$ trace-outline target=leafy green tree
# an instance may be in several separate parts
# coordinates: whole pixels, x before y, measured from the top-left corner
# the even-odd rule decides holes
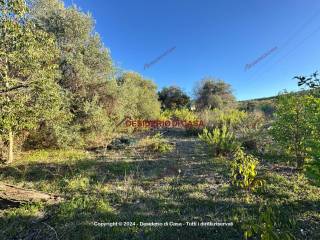
[[[316,71],[308,77],[302,76],[297,76],[293,78],[300,80],[298,82],[298,86],[303,87],[303,86],[307,86],[310,90],[305,93],[309,95],[309,99],[308,103],[306,107],[308,109],[309,115],[309,120],[313,127],[313,139],[312,143],[313,151],[313,155],[318,159],[320,159],[320,84],[319,73]]]
[[[119,87],[119,105],[123,112],[123,117],[128,117],[144,119],[154,119],[160,115],[160,102],[158,101],[157,88],[155,84],[150,80],[145,79],[137,73],[131,72],[126,72],[120,76],[117,80]]]
[[[310,155],[319,162],[320,158],[320,98],[315,95],[309,95],[308,98],[307,107],[306,105],[308,115],[307,116],[312,127],[312,137],[309,143],[310,147]]]
[[[275,140],[291,154],[295,157],[296,162],[298,169],[302,169],[304,165],[306,158],[311,156],[313,152],[317,150],[317,141],[315,135],[319,126],[318,120],[319,120],[320,101],[312,95],[297,95],[288,93],[278,97],[276,107],[275,120],[273,124],[271,132]]]
[[[31,16],[37,27],[55,36],[61,53],[59,61],[59,68],[62,74],[59,84],[67,93],[70,98],[69,111],[73,116],[70,128],[77,132],[85,142],[89,144],[100,143],[109,138],[112,133],[117,117],[112,116],[114,105],[109,103],[113,103],[117,97],[117,89],[112,81],[115,71],[109,51],[103,44],[99,36],[94,29],[94,21],[90,15],[82,12],[74,6],[66,8],[61,0],[32,0],[32,7]]]
[[[185,93],[178,87],[172,86],[170,87],[166,87],[161,90],[158,94],[159,95],[159,99],[161,103],[163,109],[181,109],[190,106],[190,97]]]
[[[319,84],[318,73],[316,72],[309,77],[299,76],[293,77],[299,80],[297,85],[301,87],[305,86],[311,90],[304,91],[297,93],[285,94],[279,97],[277,102],[276,119],[273,125],[272,134],[276,141],[282,145],[290,154],[294,155],[299,169],[302,169],[307,158],[319,159],[320,155],[320,113]]]
[[[49,34],[36,28],[27,17],[27,7],[24,0],[4,0],[0,2],[0,109],[0,126],[1,134],[5,134],[9,143],[9,149],[8,162],[13,162],[14,136],[24,130],[35,128],[39,122],[45,119],[53,118],[54,114],[61,110],[61,99],[62,95],[61,90],[56,80],[59,75],[57,61],[57,57],[59,52],[56,46],[54,38]]]
[[[60,64],[60,68],[62,72],[62,76],[60,84],[78,97],[82,97],[89,98],[95,96],[103,91],[107,81],[113,77],[114,70],[112,61],[108,49],[104,47],[99,36],[94,29],[94,21],[89,14],[85,14],[78,10],[75,6],[66,8],[60,0],[33,0],[32,17],[37,26],[50,33],[55,34],[60,51],[61,49]]]
[[[73,116],[71,126],[68,127],[78,131],[85,144],[100,144],[112,137],[112,133],[125,117],[150,118],[159,114],[159,103],[157,98],[156,87],[152,81],[146,80],[137,74],[133,73],[123,73],[118,78],[108,49],[104,47],[100,38],[94,29],[94,22],[91,16],[80,11],[74,6],[66,8],[61,0],[33,0],[31,13],[33,20],[37,26],[47,32],[55,35],[58,46],[61,52],[59,63],[59,67],[62,74],[59,83],[67,93],[70,98],[69,110]]]
[[[231,107],[235,106],[235,98],[232,93],[231,86],[223,81],[221,80],[216,80],[210,77],[202,80],[200,84],[195,89],[196,103],[197,109],[201,110],[206,109],[212,109],[216,108],[221,109],[225,107]]]

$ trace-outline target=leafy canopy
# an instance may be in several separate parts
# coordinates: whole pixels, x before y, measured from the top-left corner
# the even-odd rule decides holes
[[[235,98],[232,93],[231,86],[223,81],[221,80],[217,80],[213,78],[209,77],[202,80],[198,86],[197,85],[195,89],[196,105],[198,110],[211,109],[217,108],[219,109],[231,107],[235,106]]]
[[[2,131],[6,132],[11,131],[15,132],[21,130],[35,127],[40,120],[53,117],[54,112],[58,112],[61,106],[61,90],[56,81],[59,75],[57,61],[57,57],[59,53],[55,43],[54,37],[47,33],[36,28],[32,22],[27,17],[27,7],[24,1],[5,0],[0,2],[0,102],[1,109],[0,114],[0,126]]]
[[[166,87],[161,90],[158,94],[159,95],[159,99],[161,103],[163,109],[179,109],[187,107],[190,105],[190,97],[185,93],[178,87],[173,86],[169,87]]]

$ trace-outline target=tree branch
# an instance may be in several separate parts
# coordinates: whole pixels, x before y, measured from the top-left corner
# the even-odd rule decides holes
[[[28,85],[19,85],[14,87],[13,87],[1,90],[0,89],[0,94],[4,94],[9,92],[23,88],[27,88],[30,86]]]

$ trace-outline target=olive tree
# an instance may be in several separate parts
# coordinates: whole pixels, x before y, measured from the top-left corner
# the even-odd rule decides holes
[[[0,109],[0,126],[1,134],[7,136],[6,139],[9,143],[8,163],[13,161],[14,135],[23,130],[35,128],[40,120],[52,117],[55,111],[60,111],[61,105],[61,92],[56,80],[59,74],[58,67],[56,63],[58,52],[54,38],[47,33],[36,28],[30,21],[27,16],[27,7],[24,0],[2,0],[0,3]]]
[[[75,6],[66,7],[61,0],[31,0],[31,13],[32,19],[37,27],[55,36],[58,47],[61,53],[59,57],[59,69],[61,73],[59,84],[70,97],[69,112],[72,113],[72,120],[69,126],[67,126],[67,135],[71,137],[66,141],[73,145],[79,146],[95,144],[102,144],[110,135],[117,119],[113,114],[114,101],[117,97],[117,92],[113,82],[111,82],[114,77],[114,66],[109,51],[103,44],[99,36],[94,27],[94,20],[90,14],[83,13]],[[43,131],[48,132],[48,127]]]
[[[137,73],[133,72],[124,72],[117,80],[119,88],[119,101],[118,105],[125,116],[130,117],[144,119],[152,119],[158,117],[160,113],[160,102],[158,101],[157,88],[155,84],[151,80],[145,79]]]
[[[190,97],[185,93],[181,90],[181,88],[175,86],[171,86],[169,87],[165,87],[158,93],[159,97],[160,102],[161,100],[162,108],[165,109],[181,109],[190,106]]]
[[[209,77],[202,80],[198,86],[196,86],[195,90],[196,103],[197,109],[201,110],[208,109],[212,109],[216,108],[221,109],[227,107],[233,107],[235,104],[235,98],[232,93],[231,86],[225,82],[221,80],[217,80],[213,78]]]

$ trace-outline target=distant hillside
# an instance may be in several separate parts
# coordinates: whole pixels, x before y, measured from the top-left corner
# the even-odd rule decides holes
[[[255,102],[271,101],[273,101],[277,99],[278,97],[278,95],[275,96],[260,98],[246,100],[238,101],[240,103]],[[309,90],[303,90],[295,92],[295,94],[301,94],[311,91]]]
[[[246,100],[237,101],[240,103],[252,102],[256,102],[267,101],[274,100],[279,96],[272,96],[270,97],[259,98]]]
[[[239,108],[242,110],[248,111],[250,112],[258,110],[258,111],[262,111],[267,115],[271,116],[273,113],[275,109],[275,102],[278,97],[278,95],[274,96],[268,97],[254,99],[239,101],[238,100],[239,106]],[[302,90],[294,93],[298,95],[311,91],[309,90]]]

